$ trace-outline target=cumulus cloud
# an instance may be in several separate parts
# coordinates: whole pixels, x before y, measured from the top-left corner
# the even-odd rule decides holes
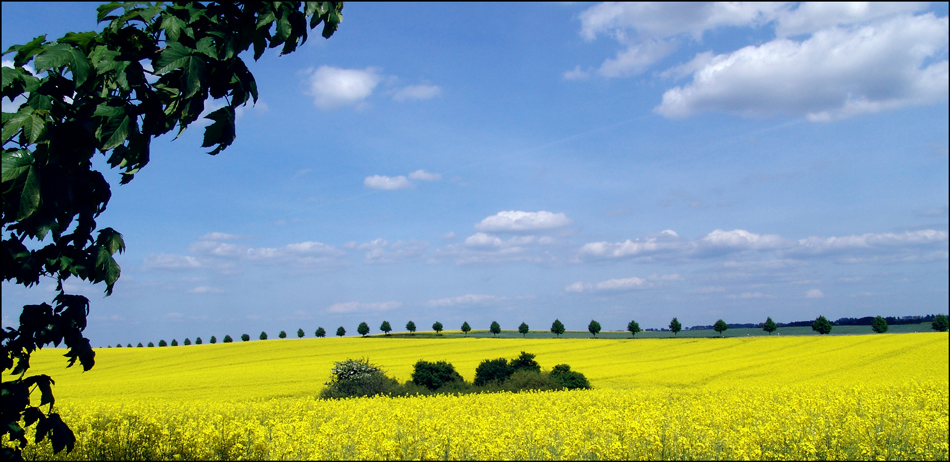
[[[561,77],[566,80],[576,81],[577,80],[586,80],[590,77],[590,73],[581,69],[579,65],[572,70],[564,72]]]
[[[307,95],[314,97],[314,104],[319,108],[325,110],[332,110],[347,106],[358,106],[366,100],[383,79],[378,69],[371,67],[363,69],[343,69],[323,65],[318,68],[308,76],[309,89]]]
[[[399,89],[393,94],[392,99],[395,101],[400,102],[410,100],[425,100],[434,98],[442,94],[442,88],[436,85],[420,84],[422,85],[417,85],[407,86]]]
[[[637,289],[651,288],[653,284],[646,280],[636,277],[621,279],[611,279],[595,283],[590,283],[576,282],[565,287],[565,291],[570,292],[599,291],[627,291]]]
[[[337,303],[333,304],[325,310],[328,313],[342,314],[349,313],[361,313],[387,311],[401,308],[403,304],[397,301],[388,301],[386,302],[367,303],[355,302],[351,302]]]
[[[318,242],[310,241],[289,244],[282,247],[262,247],[258,248],[211,240],[199,240],[192,244],[188,249],[197,256],[199,262],[209,262],[213,264],[201,266],[211,266],[228,267],[235,262],[244,261],[260,264],[292,264],[306,266],[334,266],[342,263],[341,257],[345,255],[343,251],[329,245]],[[222,266],[222,262],[230,262]]]
[[[477,294],[468,294],[460,296],[427,301],[426,305],[432,307],[448,307],[472,305],[483,305],[496,304],[502,301],[506,300],[506,298],[489,295]]]
[[[525,232],[555,229],[571,225],[573,222],[563,213],[553,213],[545,211],[534,212],[514,211],[503,211],[486,218],[474,226],[476,230],[486,232]]]
[[[758,46],[748,46],[736,51],[712,56],[703,53],[695,58],[701,62],[686,65],[695,69],[691,83],[668,90],[654,111],[666,117],[683,117],[706,111],[731,113],[751,117],[765,117],[777,115],[804,116],[813,121],[826,121],[912,105],[927,104],[946,100],[948,95],[948,60],[935,60],[946,53],[948,42],[948,19],[927,14],[918,16],[900,16],[854,28],[831,28],[820,30],[801,42],[782,37]]]
[[[401,175],[393,177],[378,175],[369,176],[364,179],[364,185],[372,189],[391,190],[396,190],[414,187],[415,185],[411,180],[428,182],[441,180],[441,174],[430,172],[421,169],[410,173],[406,176]]]
[[[823,298],[824,296],[823,292],[821,290],[817,289],[812,289],[807,291],[805,295],[807,299],[808,298]]]
[[[380,175],[373,175],[364,179],[364,186],[374,189],[389,190],[396,190],[409,188],[414,185],[404,176],[400,175],[401,176],[392,177]]]
[[[223,293],[224,291],[218,288],[207,286],[199,286],[194,288],[187,291],[189,293],[197,294],[216,293]]]
[[[921,2],[804,2],[797,5],[797,8],[780,12],[777,17],[775,30],[777,36],[784,37],[811,33],[830,27],[857,24],[898,14],[918,12],[927,9],[927,3]]]
[[[144,266],[146,270],[172,270],[193,269],[200,268],[202,264],[194,257],[190,256],[161,254],[153,254],[145,257],[144,262]]]
[[[585,260],[643,259],[648,260],[703,259],[732,254],[773,257],[768,261],[751,262],[743,261],[730,261],[723,263],[727,267],[778,268],[801,264],[801,260],[806,258],[835,257],[842,262],[852,262],[865,261],[887,255],[906,261],[930,261],[944,257],[946,250],[934,247],[947,246],[948,232],[930,229],[893,233],[874,233],[837,237],[810,237],[796,241],[769,234],[759,234],[740,229],[726,231],[717,229],[698,239],[685,239],[668,230],[661,233],[623,242],[594,242],[585,244],[578,250],[578,258]]]
[[[441,180],[442,176],[441,174],[428,172],[421,169],[410,173],[408,176],[409,179],[423,181],[436,181]]]
[[[678,36],[683,36],[699,42],[705,32],[724,26],[756,26],[769,22],[781,11],[781,6],[776,4],[756,3],[602,3],[591,7],[579,15],[582,25],[580,35],[589,42],[602,34],[610,36],[624,47],[614,58],[606,60],[599,68],[598,74],[604,77],[624,77],[640,74],[653,64],[675,51]]]
[[[211,232],[199,238],[201,240],[219,241],[228,240],[234,240],[243,238],[243,236],[225,233],[219,232]]]
[[[426,241],[421,241],[409,240],[407,241],[397,241],[389,247],[379,246],[372,249],[366,253],[365,259],[366,263],[381,264],[397,263],[421,259],[425,254],[430,244]]]

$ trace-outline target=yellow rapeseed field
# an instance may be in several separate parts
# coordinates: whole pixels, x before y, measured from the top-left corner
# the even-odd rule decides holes
[[[948,460],[948,342],[947,334],[919,334],[774,338],[591,340],[575,339],[410,339],[362,338],[287,340],[180,347],[97,350],[97,367],[86,373],[63,369],[62,350],[44,350],[34,355],[32,373],[49,373],[56,381],[57,406],[80,440],[72,454],[52,456],[48,443],[29,446],[23,455],[43,459],[788,459],[909,459]],[[483,359],[515,356],[522,350],[534,353],[545,370],[564,362],[588,376],[595,390],[401,398],[382,397],[328,401],[315,400],[334,360],[366,357],[401,381],[407,380],[417,359],[451,361],[467,381],[473,379],[475,366]]]

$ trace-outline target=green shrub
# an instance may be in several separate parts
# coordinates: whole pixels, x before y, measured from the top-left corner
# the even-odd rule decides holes
[[[159,341],[158,345],[159,347],[163,347],[167,346],[167,344],[163,339]]]
[[[185,345],[191,345],[191,342],[189,338],[186,338],[183,343]]]
[[[934,320],[932,322],[932,329],[938,332],[947,332],[950,327],[950,323],[947,316],[942,314],[940,314],[935,316]]]
[[[431,362],[420,360],[414,366],[414,370],[412,374],[412,382],[417,385],[423,386],[430,390],[437,390],[451,382],[462,382],[463,380],[459,373],[455,370],[453,365],[445,361]]]
[[[176,339],[173,339],[171,343],[171,346],[177,346],[179,345]]]
[[[812,329],[822,335],[829,334],[832,330],[832,326],[831,322],[827,320],[824,316],[819,316],[812,324]]]
[[[241,339],[242,341],[246,342],[250,340],[250,336],[249,335],[245,333],[246,334],[242,334]]]
[[[884,333],[888,331],[889,327],[885,319],[880,316],[878,316],[873,319],[871,326],[873,331],[877,333]]]
[[[357,333],[364,337],[369,333],[370,329],[367,323],[365,322],[361,322],[358,327],[357,329]]]
[[[140,348],[144,346],[143,345],[141,342],[139,342],[136,347]]]
[[[500,358],[493,360],[483,360],[476,369],[476,373],[474,383],[477,386],[482,386],[494,382],[499,384],[508,379],[513,371],[510,369],[508,362],[505,358]]]
[[[541,373],[541,367],[534,359],[536,355],[522,351],[518,358],[511,360],[509,367],[512,373],[524,370],[525,371]]]
[[[385,376],[384,372],[377,366],[372,364],[366,359],[356,360],[349,359],[339,362],[335,362],[331,372],[332,376],[325,389],[321,391],[320,397],[325,399],[338,398],[372,396],[383,394],[387,394],[399,384],[396,380]]]
[[[554,367],[550,374],[550,378],[554,380],[558,385],[568,390],[575,389],[591,389],[589,382],[583,374],[575,371],[570,371],[570,365],[562,364]]]
[[[302,328],[298,328],[297,334],[298,338],[303,338],[305,335],[305,333]]]
[[[150,347],[154,347],[155,345],[151,342],[149,342],[147,346]]]
[[[461,326],[461,330],[466,336],[471,330],[471,329],[470,325],[467,322],[463,322],[463,325]]]
[[[225,337],[223,339],[223,343],[230,343],[233,341],[230,335],[225,335]],[[246,334],[245,335],[246,337]]]
[[[201,337],[197,337],[194,343],[196,344],[194,345],[200,345],[202,344],[202,340]]]
[[[262,331],[259,337],[259,339],[263,341],[263,340],[267,340],[268,336],[267,336],[266,332]]]
[[[440,334],[443,329],[443,325],[442,323],[437,321],[432,326],[433,330],[438,334]]]
[[[282,331],[279,332],[278,337],[281,339],[285,339],[287,336],[286,332],[282,330]]]
[[[560,389],[561,385],[550,376],[550,374],[531,370],[517,370],[500,386],[504,391],[517,392],[535,390],[543,391]]]
[[[214,344],[218,341],[217,340],[215,336],[211,336],[210,341],[209,339],[210,344]]]

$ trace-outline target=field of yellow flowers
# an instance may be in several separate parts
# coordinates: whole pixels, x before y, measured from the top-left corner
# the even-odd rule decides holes
[[[358,338],[260,341],[237,344],[97,350],[97,366],[87,374],[63,369],[62,350],[46,349],[34,355],[32,373],[47,373],[55,377],[58,408],[79,439],[73,453],[52,455],[48,443],[27,446],[24,457],[43,459],[579,459],[948,459],[948,335],[918,334],[772,338],[592,340],[576,339],[416,339]],[[415,360],[448,360],[469,381],[481,359],[516,356],[521,350],[531,352],[545,369],[564,362],[588,376],[595,390],[321,401],[315,399],[334,361],[365,356],[402,382],[408,379]]]

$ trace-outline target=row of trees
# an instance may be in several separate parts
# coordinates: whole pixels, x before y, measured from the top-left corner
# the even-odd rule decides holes
[[[812,329],[822,335],[831,333],[833,325],[825,316],[820,316],[812,322]],[[872,330],[877,333],[886,333],[889,328],[887,321],[882,316],[876,316],[871,324]],[[944,332],[948,331],[948,318],[944,315],[937,315],[932,323],[933,330]],[[566,332],[564,324],[557,319],[552,324],[550,331],[558,337]],[[770,335],[778,329],[777,325],[769,316],[761,328]],[[722,336],[725,331],[729,329],[729,325],[720,318],[712,328]],[[669,330],[676,336],[682,329],[682,325],[675,316],[669,324]],[[626,327],[633,337],[642,330],[636,320],[631,320]],[[601,331],[601,324],[595,320],[591,320],[587,328],[594,337]],[[356,331],[364,337],[371,332],[367,322],[361,322]],[[383,321],[379,329],[387,336],[393,330],[389,321]],[[501,325],[493,320],[488,330],[495,336],[501,332]],[[529,325],[523,322],[518,326],[518,332],[524,336],[531,331]],[[412,320],[406,324],[406,330],[413,335],[417,330],[417,326]],[[441,333],[444,328],[441,322],[436,322],[431,326],[436,333]],[[318,338],[326,336],[326,331],[323,327],[319,327],[314,334]],[[464,322],[460,330],[467,335],[472,329],[468,323]],[[344,326],[337,327],[336,335],[341,337],[347,335]],[[303,338],[306,334],[302,328],[297,331],[297,338]],[[232,343],[232,338],[226,334],[222,343]],[[266,332],[261,332],[259,340],[267,340],[268,336]],[[242,333],[241,340],[246,342],[250,340],[250,336]],[[204,342],[199,336],[193,343],[198,346]],[[277,337],[284,339],[288,334],[281,330]],[[164,340],[159,340],[158,347],[169,346]],[[215,336],[211,336],[209,343],[214,344],[218,341]],[[185,338],[183,345],[192,345],[191,339]],[[179,346],[177,340],[173,339],[170,346]],[[150,341],[147,346],[151,347],[156,346]],[[143,347],[142,343],[138,343],[137,347]],[[121,348],[122,344],[117,344],[116,348]],[[133,347],[130,343],[126,347]]]

